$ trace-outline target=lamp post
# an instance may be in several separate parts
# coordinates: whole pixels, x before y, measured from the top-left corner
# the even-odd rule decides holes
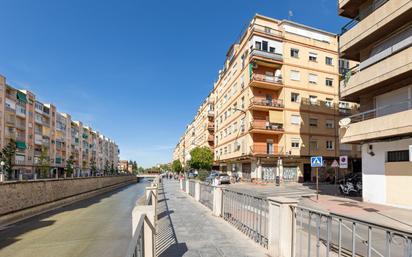
[[[5,181],[5,177],[4,170],[5,163],[6,162],[2,161],[0,163],[1,168],[0,177],[0,182],[4,182]]]

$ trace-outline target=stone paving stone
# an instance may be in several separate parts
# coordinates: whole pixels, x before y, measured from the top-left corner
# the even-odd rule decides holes
[[[158,210],[159,218],[157,228],[159,231],[156,238],[156,246],[157,256],[162,257],[217,257],[221,256],[230,257],[263,257],[267,256],[267,250],[257,244],[221,218],[213,216],[210,210],[182,192],[177,181],[172,181],[164,180],[163,187],[159,193],[159,201]]]

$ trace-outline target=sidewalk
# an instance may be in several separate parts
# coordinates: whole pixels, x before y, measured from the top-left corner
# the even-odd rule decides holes
[[[156,243],[156,248],[157,256],[162,257],[179,257],[183,256],[188,257],[196,256],[203,257],[215,257],[219,256],[232,257],[240,257],[244,256],[257,257],[265,257],[267,251],[220,218],[213,216],[211,211],[181,191],[179,187],[179,182],[175,181],[168,181],[165,179],[163,183],[164,188],[159,191],[158,219]]]

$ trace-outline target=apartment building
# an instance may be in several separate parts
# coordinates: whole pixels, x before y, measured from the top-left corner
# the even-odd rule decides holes
[[[340,121],[340,134],[342,143],[362,143],[363,200],[367,201],[412,208],[411,188],[412,180],[412,136],[412,42],[412,0],[372,0],[366,1],[338,0],[339,14],[352,20],[342,30],[339,45],[341,57],[360,63],[354,67],[350,67],[341,83],[340,91],[342,99],[360,103],[360,113]]]
[[[73,121],[69,114],[58,112],[55,105],[43,103],[37,99],[34,93],[26,90],[19,90],[7,84],[5,77],[0,76],[0,111],[1,117],[0,130],[0,147],[3,148],[13,139],[16,143],[16,151],[14,167],[15,171],[12,177],[17,177],[19,173],[26,177],[31,177],[38,171],[40,163],[45,157],[48,161],[50,166],[50,174],[62,173],[67,164],[67,160],[72,156],[74,161],[73,167],[78,174],[83,173],[90,173],[91,167],[90,163],[96,163],[96,169],[102,171],[104,167],[103,163],[108,162],[117,168],[119,150],[117,145],[111,140],[90,128],[85,126],[79,121]],[[98,145],[98,139],[102,141]]]
[[[339,101],[339,70],[350,62],[339,59],[337,35],[290,21],[274,19],[257,14],[239,40],[229,48],[223,68],[219,72],[218,78],[208,99],[212,99],[213,109],[209,109],[209,113],[213,114],[214,136],[213,147],[215,162],[221,171],[236,172],[245,180],[274,180],[277,175],[284,181],[312,181],[315,175],[309,164],[310,156],[323,155],[326,161],[321,176],[325,179],[331,172],[331,163],[341,155],[349,156],[350,162],[349,169],[340,170],[342,174],[346,172],[360,170],[360,149],[358,145],[339,143],[338,122],[342,117],[352,114],[357,106],[349,102]],[[199,129],[195,120],[187,127],[184,135],[176,147],[173,159],[183,159],[185,164],[191,149],[196,145],[196,133]],[[202,117],[201,112],[203,104],[199,109],[197,117]]]
[[[184,167],[191,157],[190,153],[194,148],[199,147],[209,147],[213,152],[214,144],[214,132],[215,128],[214,119],[214,95],[212,91],[206,98],[200,106],[194,118],[191,123],[187,126],[184,134],[179,141],[174,150],[173,155],[173,160],[180,160]]]

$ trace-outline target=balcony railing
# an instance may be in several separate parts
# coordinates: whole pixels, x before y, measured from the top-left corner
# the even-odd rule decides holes
[[[262,144],[260,145],[253,145],[252,150],[253,154],[266,155],[275,155],[279,154],[279,150],[278,152],[279,147],[277,144],[273,144],[272,147],[268,147],[266,144]]]
[[[214,115],[214,111],[213,110],[209,110],[208,112],[208,116],[213,117]]]
[[[282,31],[277,29],[275,29],[268,27],[257,24],[254,24],[252,28],[252,32],[256,31],[257,32],[263,33],[268,35],[282,37],[283,35]]]
[[[355,26],[362,20],[376,10],[390,0],[380,0],[378,1],[374,1],[374,3],[370,5],[365,9],[363,9],[359,15],[354,18],[341,28],[341,36]]]
[[[284,131],[283,126],[283,124],[277,123],[273,123],[265,121],[252,121],[250,124],[250,129],[256,129],[272,131]]]
[[[251,51],[251,56],[256,56],[265,58],[270,59],[277,61],[283,61],[283,55],[279,53],[275,53],[267,51],[262,50],[260,49],[252,48]]]
[[[264,106],[272,107],[283,108],[284,106],[283,100],[281,99],[274,99],[270,100],[268,99],[252,98],[251,101],[251,105]]]
[[[271,76],[262,74],[258,74],[254,73],[252,76],[252,80],[260,81],[265,82],[271,83],[282,84],[282,76]]]
[[[409,100],[389,105],[382,106],[368,111],[363,112],[353,115],[341,120],[341,121],[344,120],[349,121],[350,124],[360,122],[367,120],[392,114],[412,109],[412,99],[409,99]],[[341,124],[345,124],[345,122],[341,122]]]

